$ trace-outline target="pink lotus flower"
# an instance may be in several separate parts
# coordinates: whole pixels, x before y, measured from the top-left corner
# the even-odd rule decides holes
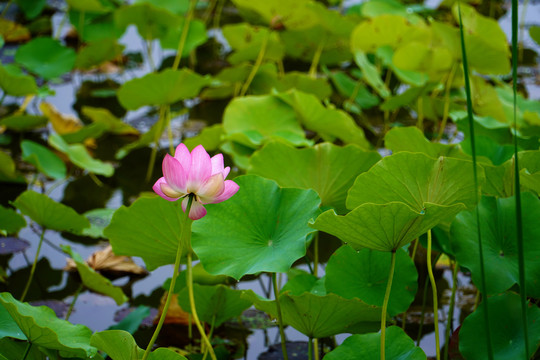
[[[176,149],[174,157],[168,154],[164,158],[162,166],[163,176],[154,183],[153,189],[158,195],[167,200],[174,201],[182,198],[182,208],[185,213],[190,193],[195,195],[188,215],[190,219],[197,220],[205,216],[207,212],[203,205],[222,202],[230,198],[238,191],[239,187],[233,180],[225,180],[230,171],[229,167],[224,168],[223,155],[218,154],[211,158],[202,145],[195,147],[191,153],[184,144],[180,144]]]

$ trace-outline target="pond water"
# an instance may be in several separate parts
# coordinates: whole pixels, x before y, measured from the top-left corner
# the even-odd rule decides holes
[[[133,201],[133,196],[140,190],[151,191],[151,184],[142,183],[125,186],[133,174],[145,174],[150,151],[144,148],[131,154],[123,160],[114,177],[105,181],[100,187],[88,175],[66,183],[45,182],[42,189],[54,200],[67,203],[81,213],[98,205],[102,207],[115,208]],[[162,292],[161,287],[165,279],[170,277],[173,269],[172,265],[158,268],[145,277],[131,281],[126,277],[114,280],[113,284],[123,287],[134,302],[118,307],[112,299],[84,290],[78,298],[70,319],[72,323],[85,325],[94,331],[104,330],[118,322],[117,314],[123,309],[145,303],[152,307],[157,307]],[[66,256],[57,246],[61,244],[68,244],[85,259],[104,246],[105,242],[93,241],[86,238],[81,239],[70,236],[62,237],[58,232],[50,231],[45,234],[46,242],[41,249],[41,265],[38,269],[36,284],[44,280],[45,292],[54,294],[66,304],[71,304],[76,286],[67,273],[61,270],[66,264]],[[84,74],[78,73],[65,77],[66,82],[49,85],[55,94],[47,98],[61,113],[79,115],[74,107],[77,91],[85,81],[102,81],[107,78],[122,83],[130,79],[144,75],[150,71],[148,61],[144,61],[141,66],[119,74]],[[19,237],[31,243],[27,251],[13,255],[6,266],[11,275],[18,273],[21,279],[29,270],[33,256],[36,252],[39,234],[27,228],[20,231]],[[247,338],[246,360],[255,360],[266,350],[269,344],[280,342],[277,326],[266,330],[256,329]],[[180,134],[195,135],[207,119],[193,118],[180,114],[171,121],[174,139],[179,140]],[[157,119],[157,114],[149,112],[150,107],[144,107],[127,113],[126,121],[143,132],[147,131]],[[522,69],[525,86],[531,99],[540,99],[539,71],[537,66]],[[146,52],[135,27],[131,25],[120,41],[126,48],[125,52]],[[524,19],[525,29],[532,25],[540,25],[540,3],[531,0]],[[420,345],[429,357],[435,356],[435,341],[431,322],[421,340]],[[443,268],[439,270],[440,293],[452,286],[452,274],[448,268]],[[251,289],[261,294],[265,293],[258,280],[239,282],[237,289]],[[189,106],[194,108],[194,114],[205,114],[212,111],[215,104],[203,104],[193,101]],[[174,52],[162,52],[155,42],[152,55],[157,64]],[[286,329],[287,338],[292,341],[307,341],[306,337],[290,327]],[[467,289],[471,278],[460,273],[458,279],[461,289]],[[510,24],[509,13],[498,21],[504,30],[509,34]],[[12,197],[13,192],[25,190],[3,187],[3,199]],[[540,50],[527,34],[524,42],[527,48]],[[58,13],[51,17],[55,28],[62,22],[63,14]],[[14,48],[4,47],[2,55],[3,59],[8,59]],[[456,327],[460,324],[461,310],[457,309],[454,315],[454,323]],[[154,175],[159,175],[163,150],[158,159]],[[348,335],[337,335],[337,343],[341,343]],[[162,146],[166,149],[168,142],[166,135],[162,138]],[[438,325],[442,334],[445,330],[444,321]],[[148,331],[142,330],[140,337],[149,336]],[[136,258],[136,264],[144,266],[143,260]],[[9,288],[11,292],[18,293],[23,289]],[[99,147],[107,148],[106,139]],[[330,247],[334,250],[338,245],[334,242]],[[414,332],[417,327],[411,326],[410,333]],[[447,306],[440,313],[447,314]],[[213,34],[222,40],[220,33]],[[33,112],[39,113],[38,109],[34,107]],[[62,33],[67,34],[67,26]],[[221,110],[218,103],[217,113]],[[464,308],[471,306],[465,303]],[[28,300],[32,300],[31,292]],[[8,97],[5,102],[12,100]]]

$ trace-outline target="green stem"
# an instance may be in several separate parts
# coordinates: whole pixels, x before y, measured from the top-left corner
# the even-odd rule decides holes
[[[274,293],[276,301],[277,315],[280,334],[281,340],[281,346],[284,360],[288,360],[288,356],[286,346],[286,339],[284,331],[282,316],[280,303],[279,300],[279,291],[276,278],[276,273],[272,273],[272,280],[274,289]]]
[[[26,360],[27,357],[29,353],[32,346],[32,342],[29,341],[26,347],[25,351],[23,355],[22,360]]]
[[[61,34],[61,31],[68,17],[68,13],[67,10],[64,14],[58,27],[55,34],[54,35],[54,39],[59,39]]]
[[[190,0],[189,8],[184,21],[184,24],[179,42],[176,55],[173,64],[172,69],[177,70],[180,62],[187,37],[189,31],[189,27],[194,14],[194,10],[197,0]]]
[[[446,127],[447,121],[449,115],[450,99],[450,93],[452,84],[454,80],[455,72],[457,68],[457,65],[453,65],[449,74],[446,85],[445,94],[445,99],[443,113],[443,119],[442,119],[437,138],[437,141],[440,142],[444,133]]]
[[[478,204],[480,199],[479,192],[479,184],[477,170],[477,165],[475,139],[474,123],[473,116],[472,97],[471,93],[467,55],[465,44],[464,33],[460,7],[461,1],[458,1],[458,13],[462,54],[466,96],[467,104],[467,110],[469,125],[469,129],[471,141],[471,148],[473,164],[473,174],[475,186],[475,203]],[[476,210],[476,222],[480,269],[481,284],[481,292],[485,295],[484,298],[484,330],[486,334],[486,343],[488,359],[493,360],[493,354],[491,336],[491,332],[489,324],[489,312],[488,299],[486,287],[484,263],[483,250],[480,222],[479,208],[477,205]],[[515,0],[512,1],[514,5]]]
[[[314,341],[314,358],[315,360],[319,360],[320,356],[319,355],[319,351],[318,338],[315,338]]]
[[[313,78],[316,78],[317,74],[317,70],[321,55],[326,42],[326,37],[324,37],[319,43],[319,44],[314,54],[311,65],[309,71],[309,76]]]
[[[452,280],[452,291],[450,301],[448,314],[446,327],[445,334],[444,360],[448,359],[449,342],[451,333],[453,326],[453,320],[455,304],[455,298],[457,287],[457,276],[459,269],[459,265],[457,261],[454,264]]]
[[[524,252],[523,239],[523,232],[520,183],[519,166],[517,126],[517,85],[518,79],[517,75],[518,55],[518,4],[517,0],[512,0],[512,60],[513,106],[514,142],[514,170],[516,221],[516,233],[518,253],[519,275],[519,282],[521,305],[522,324],[524,336],[525,356],[527,360],[530,358],[529,351],[528,326],[527,313],[527,299]],[[524,3],[524,9],[527,5],[527,0]],[[486,312],[487,310],[487,302],[486,304]]]
[[[422,304],[420,320],[416,342],[416,346],[419,346],[422,335],[423,328],[425,317],[425,311],[427,299],[427,296],[428,278],[426,278],[424,284],[422,300]]]
[[[427,251],[427,265],[428,273],[432,289],[433,302],[434,324],[435,333],[436,353],[436,359],[440,360],[440,342],[439,338],[438,307],[438,300],[436,284],[435,279],[433,273],[431,257],[432,249],[432,237],[431,230],[428,230]]]
[[[418,242],[418,238],[416,238],[414,243],[413,250],[411,257],[411,258],[414,263],[418,246],[419,240]],[[405,330],[406,326],[406,322],[407,312],[406,310],[403,314],[402,321],[402,329]]]
[[[422,132],[423,130],[424,113],[423,110],[423,99],[422,95],[420,95],[417,100],[417,126]]]
[[[385,360],[385,345],[386,323],[386,319],[388,304],[390,296],[395,267],[396,255],[396,251],[392,249],[391,256],[391,261],[388,280],[386,288],[385,295],[383,303],[381,321],[381,338],[380,343],[381,347],[380,352],[380,356],[381,360]]]
[[[192,260],[191,249],[187,253],[187,284],[192,316],[195,323],[199,331],[201,336],[202,344],[206,345],[211,356],[212,360],[217,360],[217,359],[212,346],[198,317],[196,310],[193,288]]]
[[[254,65],[245,82],[241,90],[240,95],[240,96],[244,96],[247,92],[262,63],[266,51],[268,40],[270,33],[267,33],[267,34],[263,39],[260,50]]]
[[[174,155],[175,149],[174,150],[173,135],[170,120],[171,120],[170,107],[171,106],[167,104],[165,112],[165,117],[167,125],[168,135],[169,147],[169,151],[171,155]]]
[[[314,268],[313,275],[316,277],[318,277],[319,253],[318,249],[319,241],[319,232],[316,232],[315,236],[314,234]]]
[[[40,251],[43,241],[46,228],[43,227],[42,230],[40,237],[39,243],[31,270],[30,275],[28,279],[20,300],[20,302],[24,302],[24,300],[26,296],[33,278],[35,271]]]
[[[75,293],[72,301],[65,317],[65,320],[68,321],[71,314],[73,310],[75,304],[80,294],[84,288],[84,286],[81,282],[81,284],[76,291],[76,293]]]
[[[156,328],[143,356],[142,360],[146,360],[147,359],[164,323],[173,295],[181,259],[182,257],[182,251],[187,238],[188,242],[191,235],[191,226],[192,220],[188,216],[190,210],[192,205],[193,197],[194,196],[190,195],[186,209],[186,211],[183,215],[183,219],[181,233],[178,243],[177,250],[173,273],[166,300],[159,320]]]
[[[313,360],[313,339],[310,335],[308,343],[308,360]]]

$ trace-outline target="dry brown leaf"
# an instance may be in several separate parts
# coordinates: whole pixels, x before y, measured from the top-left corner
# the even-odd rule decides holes
[[[171,302],[164,321],[165,324],[174,324],[189,325],[189,320],[190,314],[186,312],[182,309],[178,303],[177,294],[173,294],[172,297]],[[157,316],[154,320],[154,324],[157,324],[161,316],[166,299],[167,295],[167,291],[161,298],[160,305]]]
[[[25,27],[10,20],[5,19],[0,17],[0,34],[4,39],[4,41],[8,43],[13,42],[21,42],[30,40],[31,36],[30,31]]]
[[[84,126],[81,120],[74,116],[60,113],[52,104],[43,101],[40,105],[40,110],[42,111],[43,115],[47,117],[51,123],[54,130],[60,135],[71,133],[73,133],[79,130]]]
[[[124,256],[118,256],[114,254],[110,245],[103,249],[95,252],[85,261],[89,266],[96,271],[120,274],[146,275],[148,271],[134,263],[130,257]],[[76,270],[75,262],[70,257],[64,270],[72,271]]]

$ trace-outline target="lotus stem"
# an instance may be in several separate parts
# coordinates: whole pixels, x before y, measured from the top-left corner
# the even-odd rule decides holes
[[[425,309],[427,298],[427,292],[428,278],[426,278],[424,283],[424,287],[422,301],[422,308],[421,312],[420,321],[417,337],[416,342],[416,346],[419,346],[422,335],[423,328],[425,317]]]
[[[380,339],[381,351],[380,349],[381,360],[385,360],[385,346],[386,324],[386,317],[388,304],[390,296],[395,267],[396,257],[396,251],[392,249],[391,256],[391,261],[389,275],[383,303],[381,321],[381,341]]]
[[[153,335],[147,347],[142,359],[143,360],[147,359],[164,323],[173,295],[181,259],[183,247],[185,243],[184,238],[190,239],[191,231],[191,226],[192,220],[190,220],[188,216],[194,198],[190,196],[187,204],[186,211],[183,215],[183,224],[181,234],[178,242],[177,251],[173,273],[163,310]]]
[[[454,266],[452,278],[452,290],[449,307],[447,324],[445,332],[445,341],[444,356],[444,360],[448,360],[449,341],[450,337],[450,333],[453,327],[453,319],[455,304],[455,298],[457,287],[457,276],[459,269],[459,265],[457,261],[455,261]]]
[[[440,360],[440,342],[439,337],[438,314],[438,298],[436,284],[435,279],[433,273],[431,257],[432,249],[432,237],[431,230],[428,230],[427,251],[427,265],[428,273],[432,289],[433,301],[434,325],[435,332],[436,352],[436,359]]]
[[[313,275],[316,277],[318,277],[319,257],[318,244],[319,246],[319,233],[318,230],[314,236],[314,268]]]
[[[423,99],[422,95],[420,95],[417,100],[417,125],[416,125],[422,132],[424,129],[423,123],[424,121],[423,103]]]
[[[286,339],[284,331],[282,316],[280,304],[279,299],[279,289],[277,283],[276,277],[276,273],[272,273],[272,280],[274,289],[274,293],[276,301],[277,314],[279,329],[281,340],[281,346],[284,360],[288,360],[288,356],[286,346]]]
[[[32,342],[28,341],[28,343],[26,347],[25,352],[24,352],[22,360],[26,360],[27,357],[29,353],[32,346]]]
[[[38,259],[43,241],[46,228],[42,226],[42,229],[38,246],[34,260],[32,266],[29,278],[28,279],[23,292],[20,299],[20,302],[24,302],[24,300],[26,296],[33,278],[37,264]]]
[[[185,18],[183,27],[182,31],[177,50],[177,53],[174,60],[172,68],[173,70],[177,70],[180,62],[187,37],[189,31],[189,27],[194,14],[194,10],[197,0],[190,0],[189,7],[188,11]]]
[[[80,294],[84,288],[84,286],[81,282],[81,284],[76,291],[74,295],[73,299],[67,312],[65,318],[66,321],[68,321],[71,314],[73,310],[75,304]]]
[[[445,99],[443,111],[443,117],[440,125],[439,132],[437,137],[437,141],[440,142],[444,133],[446,126],[449,113],[450,99],[450,95],[451,85],[452,85],[457,67],[456,65],[453,65],[449,74],[446,85],[445,92]]]
[[[310,335],[308,343],[308,360],[313,360],[313,339]]]
[[[309,76],[313,78],[316,78],[318,65],[320,61],[320,58],[326,42],[326,37],[324,37],[319,43],[319,44],[314,54],[311,65],[309,71]]]
[[[318,338],[315,338],[314,341],[314,358],[315,360],[319,360],[320,356],[319,355],[319,351]]]
[[[271,33],[267,33],[266,36],[264,36],[259,53],[256,59],[255,63],[244,84],[241,90],[240,95],[240,96],[244,96],[249,88],[261,65],[264,58],[270,34]]]
[[[196,310],[193,288],[192,260],[191,251],[188,251],[187,258],[187,284],[192,317],[200,333],[201,337],[201,346],[204,344],[209,352],[212,360],[217,360],[217,359],[212,346],[198,317]]]
[[[414,264],[414,262],[418,246],[418,239],[417,237],[414,241],[413,251],[411,255],[411,258]],[[403,313],[402,320],[402,329],[405,330],[406,326],[406,322],[407,310]]]

